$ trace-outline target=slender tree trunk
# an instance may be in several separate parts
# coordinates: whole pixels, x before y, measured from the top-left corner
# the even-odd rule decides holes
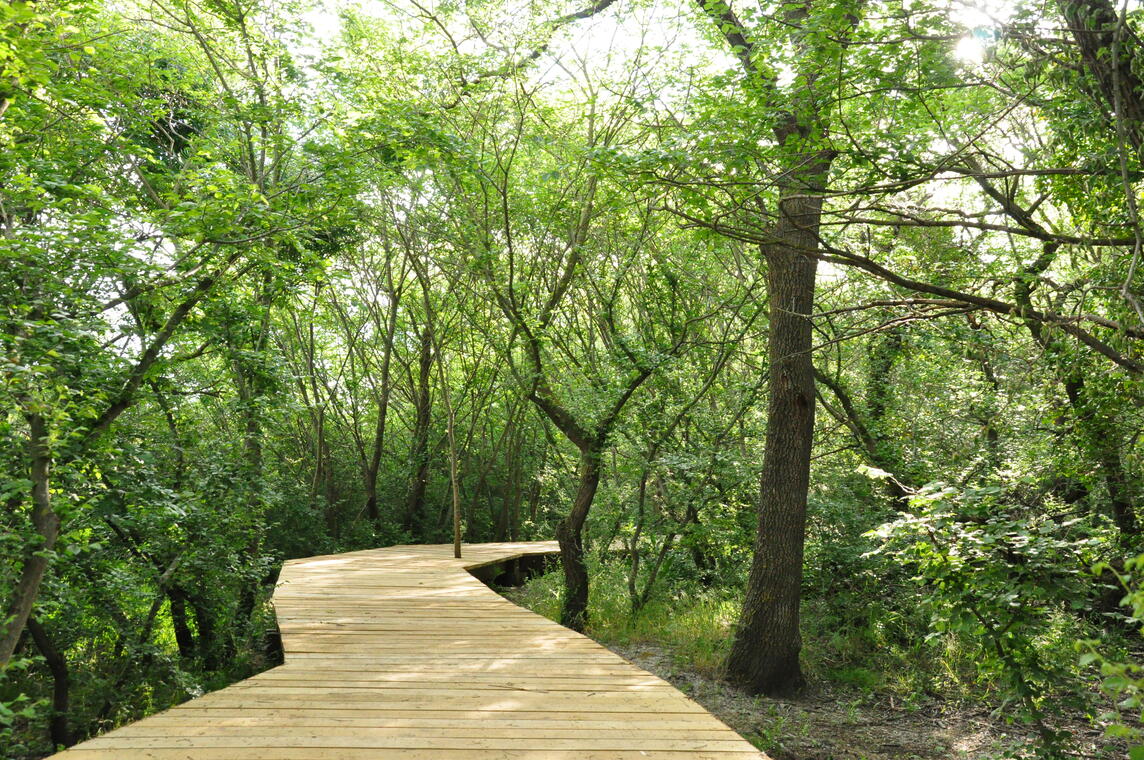
[[[541,443],[541,453],[539,465],[535,469],[528,488],[528,519],[533,525],[537,523],[541,498],[543,494],[541,479],[547,466],[550,442],[545,438]]]
[[[876,436],[864,416],[858,409],[849,393],[839,380],[822,371],[815,369],[815,379],[820,385],[830,389],[841,409],[836,408],[823,399],[823,406],[840,422],[846,425],[860,443],[870,464],[894,475],[885,482],[887,495],[898,503],[909,496],[908,483],[900,471],[902,460],[885,435]]]
[[[627,581],[630,611],[633,615],[638,612],[641,606],[638,588],[638,580],[642,559],[642,552],[639,546],[645,523],[648,481],[650,476],[651,466],[650,457],[654,455],[656,448],[652,447],[651,455],[645,458],[645,462],[637,490],[636,509],[636,516],[633,533],[629,545],[629,567]]]
[[[336,539],[339,534],[339,527],[335,478],[329,444],[326,436],[325,419],[325,405],[318,407],[315,424],[317,429],[317,440],[315,448],[315,469],[312,487],[312,498],[316,503],[320,485],[322,495],[324,519],[327,535]]]
[[[867,368],[867,407],[869,418],[868,428],[873,438],[878,462],[877,466],[903,478],[900,450],[896,443],[886,430],[893,394],[893,372],[903,350],[903,334],[901,328],[894,328],[878,336],[870,347]],[[905,495],[892,480],[887,482],[892,495],[900,498]]]
[[[415,532],[421,522],[424,506],[429,470],[428,440],[431,417],[430,379],[432,366],[432,342],[428,327],[424,327],[420,337],[420,351],[417,384],[414,394],[415,416],[411,457],[412,473],[405,515],[405,528],[411,532]]]
[[[66,659],[53,644],[46,630],[33,616],[27,620],[27,629],[38,649],[45,659],[53,679],[53,691],[51,716],[49,722],[49,734],[54,746],[71,747],[76,741],[69,727],[70,676]]]
[[[679,533],[669,530],[662,543],[648,572],[648,577],[642,590],[632,602],[632,612],[637,613],[647,605],[651,598],[660,571],[668,555],[674,546]]]
[[[770,329],[768,348],[770,360],[768,421],[761,481],[755,551],[742,610],[727,666],[730,679],[754,692],[770,694],[790,693],[804,684],[799,661],[801,643],[799,610],[815,404],[810,313],[813,307],[816,263],[817,234],[822,198],[788,187],[780,203],[780,218],[775,232],[776,242],[763,248],[768,270]]]
[[[381,461],[385,443],[388,409],[391,391],[390,369],[398,309],[398,303],[396,295],[391,295],[392,300],[386,324],[386,334],[380,371],[381,388],[378,400],[377,417],[370,457],[365,473],[366,511],[369,519],[376,523],[381,519],[378,507],[377,484]]]
[[[985,406],[982,422],[989,467],[995,471],[1002,467],[1002,457],[1000,433],[998,425],[998,412],[996,400],[1001,392],[1000,381],[994,369],[991,358],[985,351],[981,351],[971,358],[977,358],[984,378],[989,385],[991,392]]]
[[[1124,538],[1133,538],[1139,534],[1140,528],[1130,490],[1128,477],[1124,469],[1120,451],[1114,440],[1108,448],[1101,452],[1101,464],[1104,472],[1115,522]]]
[[[4,617],[0,623],[0,669],[4,668],[11,660],[31,612],[60,531],[60,518],[53,510],[50,491],[50,475],[52,456],[47,422],[41,414],[27,414],[29,429],[28,451],[30,466],[32,509],[32,521],[38,535],[37,543],[26,548],[21,571],[12,597],[4,612]]]
[[[443,362],[445,357],[439,345],[436,350],[438,361],[438,377],[441,388],[441,399],[446,414],[451,500],[452,533],[454,557],[459,559],[462,555],[462,510],[459,477],[459,463],[455,430],[455,411],[451,400]]]
[[[582,632],[586,626],[588,615],[589,578],[583,549],[582,532],[599,484],[601,473],[600,450],[588,449],[581,452],[578,488],[570,515],[557,526],[556,537],[561,549],[561,559],[565,580],[565,594],[562,602],[561,623],[574,630]]]
[[[510,541],[520,541],[520,531],[522,512],[526,496],[525,473],[525,462],[524,451],[529,450],[525,448],[528,442],[527,436],[522,432],[517,434],[514,450],[512,474],[512,510],[510,518]]]
[[[510,428],[506,433],[507,444],[505,450],[505,460],[504,465],[506,478],[500,493],[500,507],[495,513],[495,524],[494,533],[496,541],[505,541],[515,530],[515,522],[514,509],[519,509],[518,489],[519,460],[518,439],[511,416],[506,423]]]

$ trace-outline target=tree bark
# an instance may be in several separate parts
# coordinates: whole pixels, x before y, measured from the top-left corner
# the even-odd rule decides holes
[[[187,596],[185,591],[177,586],[171,586],[166,589],[169,602],[169,609],[180,658],[186,661],[194,658],[196,650],[194,637],[190,628],[187,615],[186,604]]]
[[[1026,267],[1022,277],[1015,283],[1014,300],[1026,328],[1050,360],[1077,422],[1076,431],[1101,469],[1100,476],[1106,487],[1114,519],[1123,537],[1127,539],[1139,535],[1140,529],[1127,476],[1122,465],[1119,434],[1116,430],[1115,417],[1093,407],[1084,374],[1074,367],[1068,366],[1068,358],[1061,355],[1060,347],[1042,322],[1028,316],[1033,311],[1032,298],[1036,278],[1052,264],[1059,249],[1058,245],[1046,243],[1040,256]],[[1072,481],[1063,490],[1091,496],[1091,490],[1084,482]]]
[[[1115,427],[1115,418],[1103,412],[1097,403],[1090,398],[1092,394],[1082,374],[1075,373],[1064,381],[1066,394],[1077,420],[1077,431],[1089,446],[1093,457],[1100,466],[1100,474],[1104,481],[1113,517],[1123,540],[1129,540],[1141,533],[1127,474],[1123,466],[1120,448],[1120,436]]]
[[[398,312],[399,294],[394,291],[391,282],[390,294],[391,302],[385,326],[386,332],[380,369],[381,379],[381,387],[377,405],[377,418],[370,457],[364,473],[364,481],[366,496],[366,511],[370,520],[376,523],[381,519],[378,507],[377,484],[382,455],[384,450],[389,402],[391,390],[391,381],[390,372]]]
[[[1099,95],[1110,122],[1122,119],[1125,129],[1125,136],[1136,151],[1140,151],[1144,144],[1144,88],[1134,66],[1142,50],[1141,42],[1129,25],[1121,26],[1116,7],[1108,0],[1062,0],[1059,4],[1080,54],[1083,65],[1095,80]]]
[[[578,487],[569,516],[557,526],[556,536],[561,552],[561,560],[565,581],[565,592],[562,602],[561,623],[572,630],[583,631],[588,619],[589,578],[583,550],[582,531],[593,502],[599,483],[601,472],[601,451],[588,448],[581,453]]]
[[[828,90],[819,84],[824,38],[808,31],[830,21],[822,17],[810,20],[817,4],[812,0],[796,0],[780,5],[781,32],[797,50],[799,87],[787,93],[770,70],[760,64],[755,44],[726,0],[699,0],[700,9],[716,26],[752,83],[773,106],[774,134],[783,156],[783,170],[771,178],[778,190],[776,221],[760,244],[768,268],[769,314],[769,403],[755,550],[742,610],[727,665],[729,679],[756,693],[783,694],[801,688],[799,612],[811,451],[816,403],[810,319],[814,296],[823,195],[835,153],[828,147],[829,117],[822,109]],[[859,19],[848,14],[828,47],[845,46]]]
[[[27,629],[38,649],[45,659],[53,679],[52,711],[49,721],[49,735],[52,742],[56,747],[71,747],[76,741],[69,727],[70,678],[67,661],[53,644],[46,630],[33,616],[27,620]]]
[[[414,534],[421,522],[427,487],[429,468],[428,440],[431,417],[430,379],[432,366],[432,343],[429,327],[424,327],[420,337],[420,350],[417,385],[414,391],[415,417],[411,455],[412,472],[405,514],[404,526]]]
[[[909,496],[908,487],[900,472],[901,460],[888,448],[889,444],[885,436],[876,436],[854,403],[848,392],[839,380],[822,371],[815,369],[815,379],[819,384],[829,388],[842,410],[836,409],[823,400],[823,406],[842,423],[848,427],[861,445],[871,465],[890,473],[893,477],[886,479],[886,494],[897,503]]]
[[[754,554],[743,606],[727,665],[729,678],[753,692],[773,695],[793,692],[805,684],[799,662],[801,643],[799,610],[815,403],[810,313],[814,302],[817,238],[822,198],[796,188],[786,188],[780,201],[780,216],[775,232],[775,242],[762,248],[768,267],[770,331],[768,349],[770,360],[768,422],[760,489],[757,532]],[[825,176],[824,170],[813,176]]]
[[[50,476],[52,457],[47,420],[39,413],[28,413],[26,417],[29,427],[28,453],[29,451],[32,507],[32,522],[39,536],[38,544],[27,547],[14,593],[0,621],[0,669],[6,667],[14,653],[31,612],[60,531],[60,519],[53,509],[50,492]]]
[[[215,623],[214,613],[206,601],[191,597],[190,602],[196,625],[198,646],[197,653],[202,658],[203,666],[208,671],[218,669],[221,661]]]

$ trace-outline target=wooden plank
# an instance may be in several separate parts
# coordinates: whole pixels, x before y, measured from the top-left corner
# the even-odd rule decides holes
[[[222,719],[243,720],[247,718],[276,720],[283,725],[305,720],[363,722],[368,725],[403,726],[429,728],[452,725],[465,725],[475,722],[485,725],[515,725],[522,723],[539,726],[561,726],[573,723],[579,727],[619,727],[626,726],[662,728],[696,726],[726,728],[716,718],[708,713],[653,714],[632,712],[619,719],[605,715],[588,715],[520,710],[502,713],[453,711],[439,709],[421,710],[386,710],[367,708],[354,709],[333,705],[303,707],[283,705],[237,709],[205,707],[190,712],[183,705],[130,725],[137,726],[175,717],[191,723],[210,724]]]
[[[207,707],[224,707],[234,709],[257,707],[271,708],[294,705],[306,707],[318,702],[337,705],[341,709],[356,707],[375,709],[417,710],[422,709],[453,710],[472,712],[504,712],[527,711],[577,714],[598,713],[623,714],[651,710],[663,714],[681,714],[703,712],[696,704],[682,700],[676,702],[641,699],[639,694],[610,693],[592,698],[578,698],[557,692],[547,694],[518,692],[505,693],[497,700],[484,695],[476,696],[466,695],[450,696],[446,693],[415,695],[395,694],[391,692],[358,695],[339,693],[305,694],[244,694],[216,692],[181,705],[178,709],[192,710]]]
[[[128,758],[146,760],[378,760],[381,756],[376,748],[340,748],[334,756],[326,748],[280,748],[269,751],[265,748],[154,748],[134,750],[128,753],[122,748],[104,748],[79,745],[57,756],[66,760],[124,760]],[[754,749],[730,752],[684,751],[660,751],[653,753],[643,750],[602,750],[591,751],[579,750],[565,751],[543,750],[539,756],[535,750],[479,750],[468,748],[457,750],[438,749],[426,750],[389,750],[384,757],[399,760],[758,760],[766,757]]]
[[[577,730],[571,723],[561,728],[500,728],[484,726],[475,722],[467,728],[423,727],[423,734],[429,734],[436,739],[451,740],[471,740],[468,744],[479,748],[481,741],[492,743],[495,747],[511,748],[508,740],[541,743],[545,749],[560,749],[552,739],[575,743],[570,747],[592,748],[586,740],[637,743],[640,748],[650,748],[649,742],[666,742],[675,750],[685,741],[706,743],[706,749],[715,749],[711,742],[727,742],[726,730],[698,730],[690,728],[675,731],[655,730],[609,729]],[[206,737],[240,737],[244,738],[300,735],[319,736],[330,735],[350,737],[361,740],[375,740],[375,746],[382,747],[381,741],[391,742],[410,739],[410,729],[342,724],[293,724],[284,729],[281,725],[267,723],[261,724],[194,726],[169,723],[161,726],[136,724],[116,730],[116,737],[161,739],[171,737],[191,738]]]
[[[520,722],[507,726],[511,721],[449,721],[446,725],[424,722],[415,726],[378,725],[370,720],[348,719],[321,720],[309,719],[290,722],[289,729],[334,730],[356,736],[408,736],[412,727],[432,732],[434,736],[459,738],[474,737],[517,737],[576,738],[587,735],[598,738],[684,738],[708,740],[726,740],[726,730],[716,726],[701,729],[691,726],[661,722],[656,728],[623,726],[622,722],[593,721],[592,727],[571,721],[546,721],[549,725],[534,725],[545,721]],[[277,718],[217,718],[206,725],[178,716],[162,722],[144,721],[117,729],[116,736],[175,736],[262,735],[267,731],[276,733],[282,730],[282,725]]]
[[[74,747],[58,756],[75,760],[438,760],[765,760],[765,756],[668,683],[636,667],[591,640],[508,602],[464,571],[471,568],[557,551],[554,543],[467,545],[464,560],[453,559],[450,546],[404,546],[287,561],[273,600],[282,635],[287,664]]]
[[[532,688],[540,686],[560,690],[639,690],[650,688],[673,690],[671,685],[657,678],[647,678],[636,675],[616,675],[606,679],[598,677],[588,678],[571,675],[559,676],[545,676],[530,674],[507,677],[503,675],[478,674],[465,675],[462,681],[467,688]],[[345,672],[341,678],[336,674],[308,671],[294,671],[282,674],[256,676],[230,688],[245,685],[256,687],[264,683],[309,685],[320,684],[335,684],[347,686],[403,688],[412,684],[455,683],[459,682],[456,674],[442,673],[436,674],[414,673],[399,674],[385,673],[363,673]]]
[[[604,738],[577,737],[572,739],[546,738],[463,737],[459,738],[439,737],[433,732],[395,736],[363,736],[340,732],[316,734],[312,731],[294,731],[286,726],[275,732],[264,731],[256,735],[235,735],[229,732],[219,736],[170,736],[156,737],[110,734],[97,741],[101,746],[125,749],[147,749],[177,747],[194,747],[199,748],[222,747],[300,748],[309,747],[332,749],[355,748],[397,749],[514,750],[616,750],[733,752],[742,749],[742,739],[722,740]]]
[[[373,658],[361,661],[348,661],[344,658],[336,656],[326,660],[306,660],[277,667],[252,677],[252,679],[290,678],[332,671],[338,673],[337,678],[347,678],[341,672],[350,672],[365,678],[406,678],[423,675],[430,680],[444,677],[454,680],[461,678],[546,678],[611,679],[625,675],[636,678],[662,680],[621,660],[592,665],[583,662],[583,667],[578,667],[578,658],[573,658],[572,665],[560,665],[560,661],[552,658],[552,668],[538,669],[532,658],[522,658],[452,662],[430,656],[418,658]]]

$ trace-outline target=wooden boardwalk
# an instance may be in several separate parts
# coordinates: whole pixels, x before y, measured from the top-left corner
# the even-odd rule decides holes
[[[69,760],[399,760],[766,760],[764,755],[668,683],[636,667],[587,638],[507,601],[465,571],[528,555],[556,553],[555,542],[467,545],[462,560],[452,559],[452,546],[400,546],[286,562],[273,600],[282,633],[286,664],[111,732],[54,756]]]

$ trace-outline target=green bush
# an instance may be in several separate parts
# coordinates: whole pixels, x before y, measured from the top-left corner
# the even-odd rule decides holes
[[[870,533],[883,543],[874,551],[910,569],[922,593],[918,598],[929,619],[928,641],[941,645],[956,640],[974,660],[977,679],[992,679],[1004,709],[1011,718],[1035,724],[1041,737],[1041,751],[1050,757],[1058,754],[1068,738],[1051,725],[1049,703],[1075,702],[1081,708],[1083,691],[1070,649],[1083,632],[1078,617],[1065,611],[1082,611],[1092,587],[1084,572],[1108,542],[1104,526],[1077,518],[1059,521],[1039,515],[1024,514],[1002,503],[1002,489],[994,487],[958,490],[938,484],[924,488],[910,500],[911,511]]]
[[[1101,689],[1112,700],[1112,708],[1098,717],[1105,724],[1107,736],[1125,739],[1129,744],[1129,760],[1144,760],[1144,665],[1124,660],[1124,656],[1105,652],[1099,642],[1091,640],[1081,643],[1086,650],[1079,661],[1082,666],[1098,665],[1102,676]],[[1101,576],[1105,570],[1115,573],[1127,592],[1121,604],[1131,609],[1131,623],[1138,631],[1144,616],[1144,554],[1126,561],[1124,571],[1118,572],[1107,564],[1098,564],[1094,569],[1094,575]]]

